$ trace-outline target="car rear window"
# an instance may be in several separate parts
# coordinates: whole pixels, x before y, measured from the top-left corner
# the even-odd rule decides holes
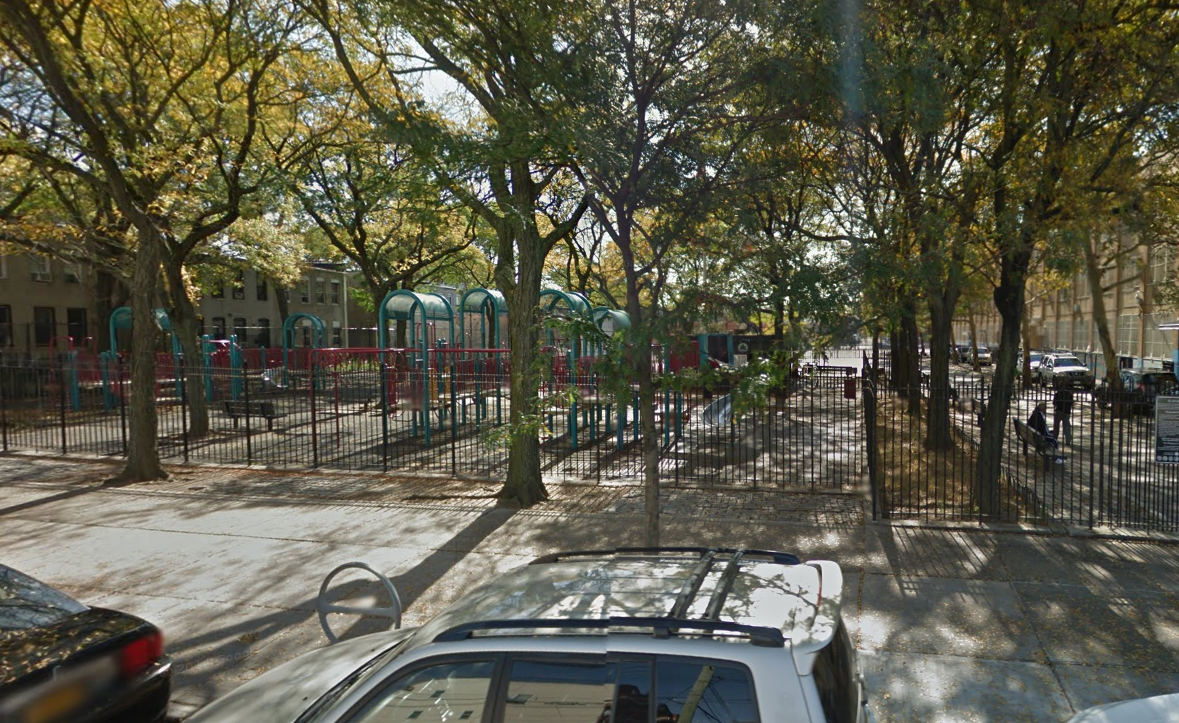
[[[838,630],[830,643],[819,652],[813,674],[827,723],[856,723],[859,705],[859,687],[855,675],[851,642],[845,627],[841,620]]]
[[[62,593],[35,579],[8,567],[0,566],[0,631],[22,630],[47,626],[86,610],[85,606]]]

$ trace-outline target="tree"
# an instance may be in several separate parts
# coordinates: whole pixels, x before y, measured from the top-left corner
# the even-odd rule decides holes
[[[463,256],[474,262],[484,258],[475,244],[477,221],[454,197],[436,183],[436,179],[405,145],[393,143],[382,137],[350,103],[339,103],[340,118],[332,118],[330,132],[312,132],[284,171],[287,187],[325,240],[355,267],[364,280],[374,307],[393,289],[415,289],[420,283],[455,278],[468,282]],[[405,324],[398,323],[396,346],[405,346]]]
[[[754,3],[687,0],[655,5],[637,0],[605,0],[591,12],[595,55],[599,60],[588,93],[577,102],[585,107],[585,135],[578,147],[578,169],[588,191],[592,214],[618,251],[626,281],[626,310],[630,317],[630,365],[637,387],[644,470],[647,545],[659,544],[659,447],[655,426],[654,383],[650,361],[650,343],[659,339],[659,314],[668,277],[668,253],[692,237],[709,210],[710,199],[730,169],[735,153],[749,141],[753,126],[748,115],[762,115],[763,98],[742,92],[765,66],[754,61],[758,19]]]
[[[128,463],[119,480],[131,481],[164,477],[156,446],[154,351],[157,336],[152,310],[158,303],[161,270],[176,332],[188,359],[197,359],[194,306],[183,268],[193,249],[225,233],[241,215],[243,199],[256,189],[251,153],[264,107],[282,99],[284,90],[264,83],[294,27],[288,15],[262,0],[223,4],[211,0],[176,3],[28,3],[23,0],[0,2],[0,42],[26,75],[40,103],[30,102],[17,109],[27,123],[45,132],[23,143],[24,158],[88,185],[93,198],[109,197],[110,208],[127,229],[127,249],[135,254],[130,294],[135,332],[131,360],[132,393]],[[201,375],[189,375],[188,397],[193,410],[193,434],[207,430]],[[69,133],[56,133],[58,119],[68,119]]]
[[[1078,200],[1078,190],[1095,190],[1146,171],[1138,160],[1162,119],[1171,116],[1176,88],[1179,30],[1168,4],[1145,0],[1122,3],[1076,0],[1012,4],[987,0],[974,6],[975,27],[993,37],[995,48],[989,81],[984,84],[986,124],[978,146],[986,164],[987,223],[999,260],[999,281],[993,296],[1003,323],[991,401],[984,415],[977,481],[982,515],[999,514],[998,482],[1001,453],[1025,302],[1025,291],[1035,253],[1059,230],[1065,210]],[[1117,170],[1125,164],[1138,169],[1129,175]]]
[[[573,232],[587,205],[566,175],[573,141],[568,89],[582,82],[586,49],[577,27],[586,9],[578,3],[551,4],[535,0],[493,0],[476,5],[455,0],[404,0],[370,3],[305,0],[303,5],[323,29],[354,90],[390,137],[406,142],[437,177],[439,182],[493,230],[497,240],[494,279],[508,304],[511,378],[511,436],[507,477],[501,496],[526,506],[548,497],[540,477],[540,442],[531,421],[540,415],[538,388],[539,297],[546,256],[555,244]],[[453,94],[428,99],[414,89],[413,83],[444,82]]]

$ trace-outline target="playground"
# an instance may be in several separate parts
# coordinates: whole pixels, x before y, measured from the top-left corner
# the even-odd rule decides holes
[[[377,348],[324,348],[323,321],[302,313],[284,322],[281,349],[242,348],[236,339],[202,339],[202,359],[185,363],[162,310],[156,316],[172,349],[158,356],[156,389],[161,455],[168,460],[281,467],[323,467],[362,471],[407,471],[501,479],[506,471],[511,361],[502,339],[507,317],[503,296],[491,289],[470,289],[454,307],[441,295],[400,290],[389,293],[379,308]],[[848,489],[859,483],[863,458],[853,378],[850,398],[842,372],[776,394],[764,408],[735,417],[730,391],[722,382],[704,386],[664,385],[654,408],[664,478],[671,484],[739,487]],[[543,352],[541,439],[543,475],[557,480],[632,481],[642,473],[637,395],[603,379],[597,361],[604,351],[602,340],[631,324],[624,311],[592,307],[581,294],[548,288],[541,295],[542,308],[550,317],[591,323],[602,333],[583,339],[559,324],[546,327]],[[4,385],[0,406],[4,448],[32,448],[105,455],[124,454],[129,375],[118,349],[131,327],[130,309],[111,315],[111,347],[91,366],[70,355]],[[652,369],[658,377],[672,378],[687,367],[711,368],[736,358],[732,338],[702,335],[678,350],[652,348]],[[198,438],[189,434],[185,379],[202,374],[212,433]]]

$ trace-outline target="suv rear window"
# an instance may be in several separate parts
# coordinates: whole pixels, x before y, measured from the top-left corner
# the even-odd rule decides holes
[[[853,667],[853,654],[850,639],[842,620],[832,642],[820,651],[815,666],[813,674],[827,723],[856,723],[859,705],[859,688]]]

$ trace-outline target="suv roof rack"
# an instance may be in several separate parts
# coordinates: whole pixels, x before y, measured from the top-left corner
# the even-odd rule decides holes
[[[774,564],[793,565],[801,564],[801,560],[794,554],[778,551],[755,549],[688,547],[624,547],[612,549],[573,551],[554,553],[536,558],[528,564],[549,564],[582,557],[596,557],[630,555],[693,554],[702,558],[719,555],[740,555],[744,558],[757,557],[769,557]]]
[[[698,631],[704,634],[723,632],[737,633],[748,636],[752,644],[764,647],[784,647],[784,635],[778,628],[712,620],[688,620],[665,617],[610,617],[606,618],[582,619],[561,618],[557,619],[516,619],[477,621],[458,625],[443,631],[434,637],[434,642],[454,642],[470,639],[476,632],[494,630],[549,629],[556,628],[569,629],[650,628],[654,637],[664,639],[685,630]]]

